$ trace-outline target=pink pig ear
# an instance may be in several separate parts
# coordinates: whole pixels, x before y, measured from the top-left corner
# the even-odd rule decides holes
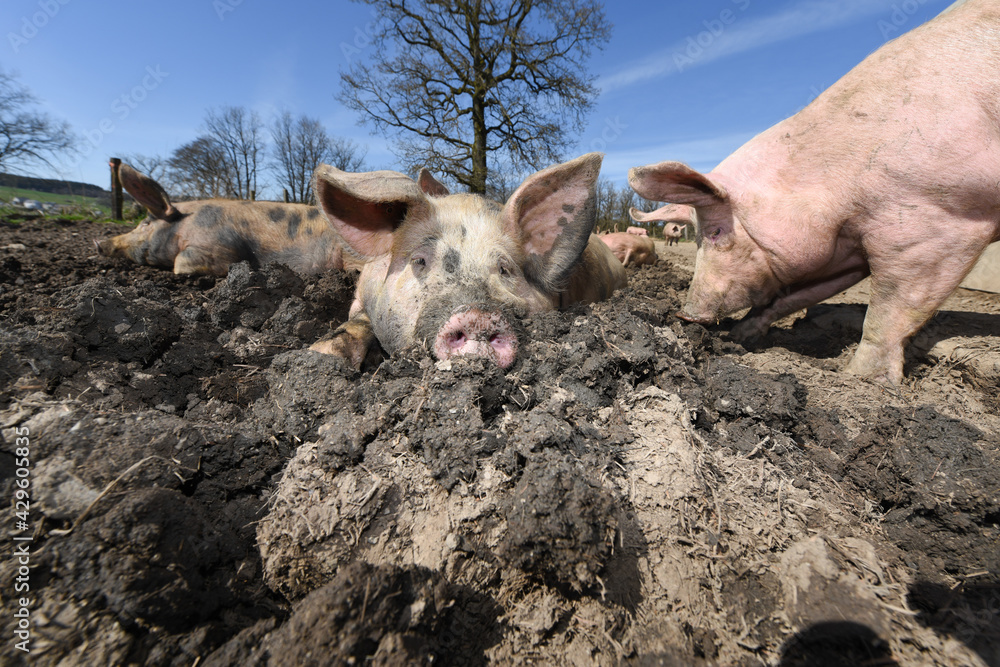
[[[665,224],[674,223],[683,225],[694,222],[694,208],[686,205],[669,204],[650,212],[644,212],[632,207],[628,210],[631,218],[639,222],[664,222]]]
[[[147,209],[152,217],[170,222],[180,217],[180,212],[173,207],[166,192],[157,182],[124,163],[119,166],[119,175],[123,188],[139,203]]]
[[[651,165],[632,168],[629,172],[628,183],[640,196],[653,201],[661,201],[698,207],[703,207],[721,203],[729,198],[726,189],[708,177],[682,163],[669,161]]]
[[[319,205],[328,219],[347,244],[363,257],[375,257],[390,252],[394,233],[408,215],[427,211],[429,203],[417,183],[403,174],[391,171],[353,173],[345,172],[328,165],[319,165],[314,173],[314,190]]]
[[[418,182],[422,191],[429,196],[439,197],[451,194],[447,187],[438,181],[426,168],[422,168],[418,175]]]
[[[603,156],[598,153],[590,153],[568,162],[556,165],[535,173],[522,183],[504,206],[502,220],[507,231],[515,238],[520,238],[527,257],[525,271],[528,277],[544,288],[555,291],[559,290],[585,249],[596,220],[596,185]]]

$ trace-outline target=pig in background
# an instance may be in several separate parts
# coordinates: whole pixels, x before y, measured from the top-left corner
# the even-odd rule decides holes
[[[663,233],[668,246],[678,243],[682,237],[685,226],[695,222],[695,209],[689,206],[669,204],[651,212],[644,212],[633,207],[629,208],[629,215],[635,221],[649,223],[659,223],[663,225]]]
[[[175,274],[208,274],[223,276],[227,274],[230,264],[246,260],[254,267],[273,261],[283,263],[299,273],[314,274],[333,269],[360,268],[362,262],[344,251],[343,241],[316,207],[300,204],[239,201],[217,199],[172,203],[166,192],[157,182],[123,163],[119,169],[123,188],[150,213],[131,232],[95,243],[101,256],[128,258],[137,263],[172,269]]]
[[[475,194],[450,194],[427,172],[420,173],[420,184],[398,172],[347,173],[323,164],[314,173],[314,191],[326,216],[352,250],[368,260],[361,273],[350,319],[328,339],[314,344],[311,349],[340,356],[360,367],[376,339],[389,354],[417,345],[426,345],[439,360],[459,355],[483,356],[506,368],[515,361],[523,337],[517,324],[529,314],[605,299],[626,282],[623,266],[599,239],[591,236],[596,214],[595,188],[602,157],[595,153],[545,169],[527,178],[504,206]]]
[[[675,161],[631,169],[628,182],[644,198],[696,207],[698,250],[695,273],[681,318],[707,325],[750,305],[753,309],[731,331],[736,339],[762,337],[774,321],[829,297],[871,275],[871,294],[861,341],[846,369],[853,374],[898,384],[903,378],[904,346],[956,288],[988,245],[1000,239],[1000,4],[991,0],[971,0],[956,4],[931,21],[884,45],[799,113],[756,136],[706,175]]]
[[[640,236],[622,232],[604,234],[597,237],[610,249],[612,253],[624,266],[637,265],[655,265],[658,259],[655,249],[654,240],[646,236]]]
[[[647,237],[648,233],[646,229],[634,226],[628,226],[625,233],[631,234],[633,235]]]

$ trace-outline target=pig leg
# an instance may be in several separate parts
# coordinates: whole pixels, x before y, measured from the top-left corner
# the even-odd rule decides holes
[[[778,296],[769,305],[754,308],[738,323],[731,330],[730,335],[738,341],[749,342],[765,335],[772,323],[800,310],[820,302],[850,287],[869,275],[867,269],[860,269],[836,276],[824,282],[812,284]]]
[[[869,256],[872,272],[872,292],[864,323],[862,339],[846,370],[854,375],[898,385],[903,379],[904,347],[911,336],[924,325],[966,276],[985,247],[974,239],[935,238],[927,244],[914,245],[893,257]],[[942,243],[953,249],[943,262],[938,248]]]
[[[319,341],[310,346],[310,350],[341,357],[356,369],[360,369],[369,354],[379,344],[373,332],[371,322],[366,314],[360,313],[350,319],[335,330],[329,339]]]

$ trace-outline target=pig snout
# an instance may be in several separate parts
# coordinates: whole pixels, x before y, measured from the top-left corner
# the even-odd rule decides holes
[[[500,368],[506,368],[514,362],[518,348],[518,339],[507,319],[499,313],[472,308],[452,315],[438,332],[433,348],[435,356],[441,360],[460,355],[482,356],[492,359]]]

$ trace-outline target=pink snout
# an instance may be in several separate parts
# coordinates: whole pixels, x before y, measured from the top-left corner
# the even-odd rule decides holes
[[[510,324],[504,316],[495,312],[485,312],[475,308],[453,315],[439,331],[433,347],[434,355],[441,360],[460,355],[482,356],[492,359],[500,368],[506,368],[514,362],[518,348],[518,340]]]

